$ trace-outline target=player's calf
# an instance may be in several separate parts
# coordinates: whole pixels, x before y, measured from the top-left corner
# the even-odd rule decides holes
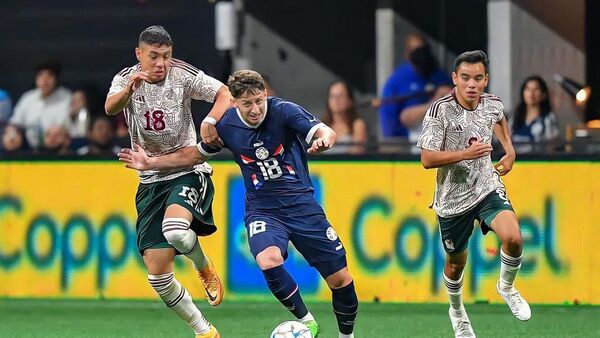
[[[162,225],[162,231],[168,243],[191,260],[192,260],[197,271],[204,269],[206,265],[206,257],[198,241],[196,233],[190,229],[190,221],[184,218],[164,218]]]
[[[501,266],[500,277],[497,283],[497,290],[499,294],[508,305],[515,317],[522,321],[526,321],[530,319],[531,315],[531,310],[529,305],[525,299],[519,293],[514,286],[514,282],[516,278],[517,274],[520,269],[522,260],[522,254],[517,257],[510,256],[501,249]]]
[[[294,316],[302,321],[313,320],[314,319],[307,309],[301,297],[298,285],[283,265],[280,265],[275,267],[262,271],[268,286],[270,290],[273,294]]]
[[[358,299],[355,290],[354,283],[353,281],[343,287],[335,289],[332,289],[332,302],[333,310],[337,320],[340,336],[345,338],[353,336],[353,330],[358,310]]]
[[[148,280],[150,284],[167,306],[181,318],[192,327],[197,335],[203,335],[216,330],[211,325],[203,316],[199,309],[195,306],[189,293],[174,277],[173,272],[156,275],[148,274]],[[217,335],[208,335],[200,337],[218,337],[218,332]]]
[[[222,302],[224,290],[220,280],[212,263],[205,255],[201,247],[196,234],[190,227],[190,222],[184,218],[164,218],[162,225],[162,231],[169,244],[190,259],[193,263],[194,267],[198,272],[199,277],[204,287],[208,303],[213,306],[217,306]]]

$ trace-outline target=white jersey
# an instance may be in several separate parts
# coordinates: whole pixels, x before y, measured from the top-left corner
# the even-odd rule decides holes
[[[433,151],[457,151],[466,149],[475,141],[491,144],[494,126],[505,117],[503,105],[499,98],[493,95],[484,93],[481,97],[478,107],[472,111],[464,108],[457,102],[454,90],[430,105],[423,122],[423,129],[416,145],[420,148]],[[467,211],[474,206],[491,192],[500,188],[504,190],[504,185],[493,167],[490,155],[471,160],[465,160],[438,168],[437,174],[433,208],[438,216],[447,217],[459,215]]]
[[[191,113],[191,99],[213,102],[217,92],[223,84],[219,81],[205,74],[190,64],[176,59],[172,59],[170,69],[164,81],[154,84],[145,82],[137,89],[124,109],[125,118],[127,122],[132,143],[138,144],[151,156],[159,156],[171,153],[183,147],[197,145],[196,132]],[[159,171],[153,170],[139,172],[140,183],[149,183],[173,179],[194,171],[194,167],[180,169]],[[129,77],[142,69],[138,64],[121,70],[113,79],[108,95],[121,91],[127,86]],[[202,171],[209,172],[211,167],[207,164],[196,168]]]

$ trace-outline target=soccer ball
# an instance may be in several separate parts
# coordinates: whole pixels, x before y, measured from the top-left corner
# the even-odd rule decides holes
[[[312,338],[311,332],[305,325],[300,322],[296,321],[285,321],[278,325],[274,329],[269,337],[272,338]]]

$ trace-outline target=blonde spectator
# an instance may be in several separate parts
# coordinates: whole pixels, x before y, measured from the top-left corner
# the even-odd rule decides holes
[[[72,96],[69,114],[65,122],[65,126],[71,138],[81,138],[86,137],[87,131],[88,130],[90,111],[89,113],[87,94],[83,90],[79,89],[74,91]]]
[[[364,152],[364,146],[368,138],[368,133],[366,124],[363,119],[358,117],[355,109],[353,92],[348,84],[342,81],[335,81],[329,86],[328,95],[328,99],[325,114],[323,118],[323,122],[333,129],[337,135],[337,139],[336,146],[329,150],[328,153],[360,153]]]

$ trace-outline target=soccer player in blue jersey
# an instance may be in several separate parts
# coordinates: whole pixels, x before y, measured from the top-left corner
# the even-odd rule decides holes
[[[303,302],[296,282],[283,265],[290,240],[312,267],[316,268],[332,291],[333,310],[337,319],[340,338],[353,337],[353,327],[358,308],[358,302],[352,278],[348,271],[345,250],[336,233],[327,220],[323,210],[314,198],[314,190],[309,174],[306,153],[319,153],[327,150],[335,143],[336,133],[297,104],[274,97],[267,97],[264,82],[260,74],[251,70],[235,71],[229,78],[228,85],[234,99],[234,106],[225,113],[220,121],[209,119],[204,122],[215,124],[224,146],[231,150],[244,178],[246,192],[245,199],[245,219],[250,249],[264,275],[270,289],[275,296],[293,315],[310,328],[313,337],[317,337],[319,330],[318,324]],[[170,154],[158,157],[148,157],[144,150],[134,145],[135,150],[123,149],[118,158],[130,168],[139,170],[177,168],[203,162],[220,150],[200,142],[197,147],[187,147]],[[304,141],[310,145],[307,150]]]

